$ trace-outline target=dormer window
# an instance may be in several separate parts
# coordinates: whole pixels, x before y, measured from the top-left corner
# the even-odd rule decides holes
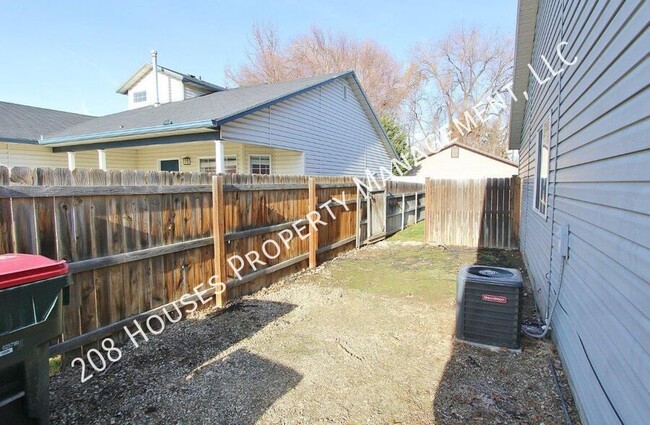
[[[147,98],[146,91],[141,91],[137,92],[134,92],[133,95],[133,102],[135,103],[146,102]]]

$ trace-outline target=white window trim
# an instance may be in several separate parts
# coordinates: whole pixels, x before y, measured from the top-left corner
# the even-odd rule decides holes
[[[170,161],[174,160],[178,161],[179,168],[179,172],[181,172],[182,161],[181,158],[159,158],[158,161],[158,171],[162,171],[161,167],[162,161]]]
[[[235,174],[241,174],[241,172],[240,172],[242,167],[240,165],[239,156],[236,154],[226,154],[228,155],[224,155],[224,170],[225,172],[226,162],[226,158],[230,157],[234,157],[235,159],[236,166],[236,170]]]
[[[534,135],[535,140],[534,144],[535,154],[535,163],[534,186],[533,209],[544,221],[548,221],[549,197],[550,170],[551,148],[551,134],[552,118],[550,112],[546,119],[548,120],[549,134],[548,138],[549,140],[547,164],[548,175],[546,181],[546,207],[543,213],[538,209],[536,205],[538,198],[538,185],[537,178],[538,178],[541,166],[541,160],[539,156],[541,152],[537,143],[544,143],[544,125],[546,121],[543,121],[541,127]],[[539,136],[541,132],[541,142]]]
[[[147,90],[138,90],[140,91],[133,92],[132,99],[133,103],[139,103],[146,102],[147,100]],[[141,94],[139,93],[144,93],[144,97],[146,97],[142,100],[136,100],[136,94]]]
[[[273,158],[271,154],[265,153],[249,153],[248,156],[248,165],[247,169],[248,173],[246,174],[252,174],[251,169],[251,157],[255,156],[264,157],[268,157],[269,159],[269,175],[273,174],[274,165],[273,167]]]
[[[228,157],[234,157],[236,161],[237,170],[237,174],[241,174],[240,170],[242,169],[239,159],[239,155],[237,154],[225,154],[224,157],[224,169],[225,167],[225,159]],[[212,156],[202,156],[197,158],[198,162],[198,171],[201,172],[201,160],[206,160],[204,159],[212,160],[216,161],[216,157]]]

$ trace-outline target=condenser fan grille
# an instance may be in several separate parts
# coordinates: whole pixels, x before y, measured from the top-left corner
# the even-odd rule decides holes
[[[457,319],[456,338],[462,341],[492,347],[502,347],[518,351],[520,346],[521,311],[523,286],[523,281],[519,270],[475,265],[463,267],[459,273],[457,284]]]

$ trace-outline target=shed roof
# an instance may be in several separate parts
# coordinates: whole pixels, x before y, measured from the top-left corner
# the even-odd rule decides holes
[[[441,148],[439,151],[430,153],[427,157],[435,156],[449,149],[454,146],[457,146],[475,153],[486,157],[503,163],[514,167],[518,167],[518,164],[502,157],[486,152],[474,147],[458,142],[453,142]]]

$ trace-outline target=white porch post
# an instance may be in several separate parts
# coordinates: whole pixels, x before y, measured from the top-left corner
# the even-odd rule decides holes
[[[99,168],[102,170],[106,171],[107,169],[106,151],[99,149],[101,150],[97,150],[98,154],[98,158]]]
[[[68,166],[69,170],[73,171],[76,167],[76,153],[74,152],[67,152]]]
[[[219,174],[224,173],[224,167],[225,169],[224,160],[224,142],[220,139],[215,139],[215,161],[216,173]]]

